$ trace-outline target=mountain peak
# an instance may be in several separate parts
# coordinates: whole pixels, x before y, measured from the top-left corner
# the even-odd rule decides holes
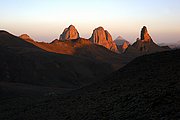
[[[103,30],[105,29],[101,26],[99,26],[99,27],[94,30]]]
[[[115,40],[126,40],[121,36],[119,35]]]
[[[74,25],[71,24],[68,28],[69,29],[76,29]]]
[[[139,37],[134,44],[132,46],[139,50],[140,51],[146,53],[151,53],[155,52],[164,51],[168,49],[165,49],[159,46],[155,43],[154,42],[149,34],[146,26],[143,26],[142,31],[141,29],[141,34],[140,38],[141,36],[140,40]]]
[[[151,36],[149,34],[146,26],[143,26],[142,30],[141,31],[141,40],[143,40],[145,42],[151,42],[152,40]]]
[[[117,52],[118,52],[118,51],[117,47],[115,43],[112,39],[112,37],[110,33],[106,30],[104,30],[104,28],[100,26],[100,27],[97,28],[93,30],[93,33],[90,39],[93,43],[103,46],[112,51]]]
[[[19,38],[24,37],[29,38],[31,37],[27,34],[23,34],[19,36],[21,37]]]
[[[60,40],[69,40],[78,39],[79,38],[79,34],[76,28],[74,27],[76,26],[71,25],[67,28],[65,28],[63,32],[60,36]]]
[[[18,37],[20,38],[27,41],[33,41],[33,39],[27,34],[23,34]]]
[[[121,36],[119,36],[113,41],[117,44],[115,45],[123,45],[126,41],[126,43],[130,44],[128,41]]]

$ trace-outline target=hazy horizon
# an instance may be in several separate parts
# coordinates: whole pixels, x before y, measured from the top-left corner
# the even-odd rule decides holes
[[[71,24],[75,26],[79,32],[81,37],[88,38],[91,36],[93,30],[98,27],[101,26],[110,32],[114,39],[120,35],[131,42],[134,42],[139,35],[141,29],[144,25],[148,27],[149,32],[156,43],[172,43],[180,40],[180,7],[179,9],[180,1],[178,0],[153,0],[149,1],[139,0],[92,0],[91,1],[77,0],[76,1],[70,0],[30,0],[22,1],[24,0],[7,0],[0,3],[1,10],[0,13],[1,17],[0,21],[1,25],[0,28],[16,35],[20,35],[25,33],[30,35],[34,40],[49,42],[59,37],[63,30]]]

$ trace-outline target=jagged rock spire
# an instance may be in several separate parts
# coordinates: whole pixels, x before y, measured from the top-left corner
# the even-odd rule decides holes
[[[146,26],[143,26],[142,30],[141,31],[141,40],[145,41],[146,42],[151,42],[152,40],[151,36],[149,34]]]

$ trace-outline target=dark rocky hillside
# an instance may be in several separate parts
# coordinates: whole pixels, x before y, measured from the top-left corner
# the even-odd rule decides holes
[[[105,120],[178,120],[180,117],[180,50],[176,50],[174,51],[164,52],[147,55],[142,56],[137,58],[127,65],[118,71],[110,75],[105,79],[87,87],[80,89],[64,95],[59,95],[54,92],[47,95],[42,96],[41,98],[35,97],[14,97],[1,99],[0,104],[0,119],[10,119],[43,120],[55,120],[59,119],[78,120],[98,120],[96,119]]]
[[[73,56],[53,53],[43,50],[30,43],[10,34],[10,33],[4,31],[0,31],[0,70],[0,83],[4,89],[5,88],[11,91],[17,91],[22,92],[26,89],[27,91],[33,89],[31,85],[38,88],[40,86],[47,87],[62,89],[76,89],[86,85],[88,85],[98,80],[106,75],[111,73],[113,70],[112,65],[105,62],[101,62],[93,59],[89,59],[84,57]],[[40,90],[36,89],[37,93]],[[20,90],[16,89],[19,88]]]

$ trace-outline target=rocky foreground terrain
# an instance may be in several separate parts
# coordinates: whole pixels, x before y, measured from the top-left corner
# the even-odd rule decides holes
[[[21,119],[32,120],[53,120],[62,119],[75,120],[73,119],[82,120],[95,120],[99,119],[106,120],[170,120],[178,120],[180,117],[180,56],[180,50],[174,50],[176,51],[163,52],[149,55],[145,55],[137,58],[121,69],[113,73],[101,81],[86,87],[71,92],[67,94],[61,95],[54,92],[44,95],[31,97],[27,96],[14,96],[8,97],[2,96],[0,102],[0,119],[7,120]]]

